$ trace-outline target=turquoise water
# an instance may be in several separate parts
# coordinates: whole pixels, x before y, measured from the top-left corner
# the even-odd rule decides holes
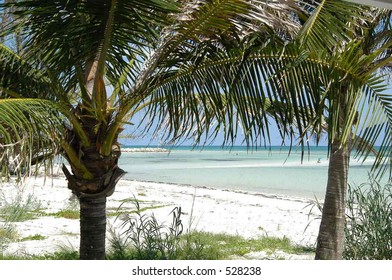
[[[120,159],[120,167],[127,172],[124,178],[136,180],[181,184],[235,190],[258,192],[283,196],[290,196],[306,198],[324,198],[327,176],[327,167],[328,163],[326,147],[312,147],[309,153],[305,153],[302,164],[300,150],[292,150],[288,157],[288,148],[276,147],[249,151],[244,147],[234,147],[230,149],[222,149],[218,147],[205,147],[201,149],[193,149],[189,147],[174,147],[169,153],[155,152],[123,153]],[[367,181],[368,176],[371,166],[371,161],[362,165],[353,159],[350,170],[349,183],[354,184],[360,184]]]

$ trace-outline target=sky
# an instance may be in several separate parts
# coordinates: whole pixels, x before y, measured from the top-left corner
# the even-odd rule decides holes
[[[123,135],[140,135],[135,138],[121,138],[120,143],[124,145],[141,146],[158,146],[166,144],[162,142],[159,135],[153,135],[153,131],[148,132],[143,136],[141,130],[145,127],[141,125],[140,129],[135,128],[141,122],[141,115],[137,115],[130,121],[136,125],[134,126],[127,126],[122,134]],[[269,125],[270,133],[271,143],[266,143],[267,146],[282,146],[282,139],[277,128],[276,128],[271,121],[270,127]],[[221,146],[224,142],[224,137],[223,133],[219,133],[212,143],[206,142],[210,145],[217,146]],[[194,144],[192,139],[181,139],[173,144],[177,145],[190,146]],[[246,146],[243,135],[240,131],[237,139],[234,144],[236,146]],[[324,135],[321,142],[318,144],[321,146],[327,146],[327,135]],[[285,143],[289,146],[290,142],[289,139],[286,139]],[[310,145],[316,145],[314,141],[309,141]],[[261,145],[265,145],[262,141]],[[231,146],[231,142],[227,145]],[[260,146],[259,141],[258,144]]]
[[[141,115],[137,115],[130,121],[136,125],[134,126],[127,126],[122,134],[139,135],[138,137],[130,139],[128,138],[124,138],[120,139],[120,143],[124,145],[141,146],[159,146],[164,144],[159,137],[159,135],[153,135],[153,131],[147,133],[142,136],[141,130],[145,127],[143,126],[139,129],[135,128],[141,121]],[[270,135],[271,143],[266,143],[267,146],[282,146],[282,139],[276,127],[272,123],[270,126]],[[224,143],[224,138],[223,133],[220,133],[212,143],[208,142],[209,145],[220,146]],[[194,144],[193,140],[182,139],[173,144],[178,145],[183,145],[188,146]],[[243,142],[245,137],[239,136],[234,144],[236,146],[242,146],[247,145]],[[318,144],[320,146],[328,146],[327,136],[326,134],[321,137],[321,140]],[[387,94],[392,96],[392,85],[390,81],[389,88],[384,92]],[[316,146],[317,145],[314,140],[310,139],[308,144],[312,146]],[[289,139],[285,139],[285,145],[290,145]],[[381,140],[376,143],[376,145],[380,145],[382,141]],[[294,140],[293,145],[297,144]],[[264,143],[260,144],[264,146]]]
[[[139,137],[135,139],[123,139],[125,138],[120,139],[120,143],[124,145],[141,146],[159,146],[163,143],[157,138],[153,138],[151,134],[148,134],[143,137]],[[268,146],[282,146],[282,140],[280,136],[278,131],[273,131],[271,134],[271,144],[265,144]],[[223,134],[219,134],[215,140],[211,143],[207,142],[212,146],[221,146],[223,143]],[[183,139],[182,141],[178,141],[175,145],[188,146],[193,146],[193,140],[187,140]],[[233,146],[247,146],[243,142],[243,138],[239,137]],[[322,141],[319,144],[319,146],[327,146],[326,136],[324,136]],[[310,141],[310,145],[314,146],[316,145],[314,141]],[[286,146],[290,143],[288,139],[286,139]]]

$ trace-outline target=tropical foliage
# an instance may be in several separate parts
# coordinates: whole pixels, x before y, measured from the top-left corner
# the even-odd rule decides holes
[[[363,25],[371,21],[371,13],[363,7],[341,1],[247,1],[243,0],[179,1],[170,0],[144,1],[123,0],[113,1],[60,0],[56,1],[8,1],[2,7],[12,7],[16,20],[8,29],[8,34],[17,29],[23,38],[23,55],[17,56],[4,47],[0,48],[1,98],[39,98],[56,102],[66,131],[59,142],[56,137],[53,142],[61,145],[60,151],[69,162],[71,169],[63,168],[71,189],[79,198],[81,205],[81,258],[105,258],[105,209],[106,197],[111,195],[123,171],[117,166],[121,151],[117,140],[125,125],[131,122],[134,113],[145,107],[151,125],[158,123],[157,129],[165,129],[168,138],[193,137],[198,142],[223,132],[225,143],[231,143],[243,130],[246,144],[257,144],[259,140],[269,142],[269,121],[276,120],[282,137],[299,137],[299,143],[305,148],[310,137],[320,134],[323,128],[327,127],[332,151],[347,146],[356,131],[365,142],[374,143],[385,134],[375,167],[384,167],[391,162],[391,140],[392,108],[390,96],[382,94],[383,84],[375,70],[389,62],[388,57],[378,64],[376,59],[388,51],[388,42],[373,52],[364,51],[365,36],[356,36],[366,30]],[[366,157],[367,149],[361,154]]]
[[[353,147],[357,147],[357,156],[362,154],[364,160],[378,141],[382,141],[373,169],[380,178],[387,170],[389,179],[391,179],[391,156],[390,141],[392,140],[390,128],[391,122],[391,100],[390,95],[385,93],[386,88],[383,84],[384,77],[380,75],[381,70],[390,63],[390,12],[371,9],[363,9],[359,16],[350,21],[354,28],[334,44],[327,44],[323,45],[310,41],[310,48],[324,49],[333,65],[346,67],[347,71],[342,80],[337,77],[330,81],[329,88],[321,104],[325,104],[325,111],[319,110],[318,120],[322,120],[325,114],[327,117],[328,137],[331,150],[326,194],[318,239],[316,254],[316,259],[342,259],[344,244],[345,207],[350,154]],[[320,16],[324,7],[320,6],[314,15]]]
[[[346,237],[346,241],[343,255],[345,259],[367,259],[388,260],[392,259],[392,185],[388,184],[382,185],[371,177],[369,182],[356,186],[349,186],[348,190],[347,209],[347,220],[345,229]]]
[[[1,173],[6,175],[13,174],[19,175],[19,179],[23,175],[28,176],[33,171],[37,171],[40,163],[46,164],[51,162],[45,160],[52,159],[58,153],[59,145],[59,134],[62,127],[62,123],[58,122],[58,111],[54,108],[50,108],[54,104],[45,100],[35,99],[0,99],[0,157]]]
[[[222,91],[224,85],[230,86],[231,80],[212,81],[205,78],[192,79],[192,83],[186,84],[195,73],[191,65],[198,65],[198,69],[210,68],[217,72],[219,65],[229,67],[234,61],[225,61],[225,52],[212,54],[225,47],[220,41],[230,45],[230,40],[244,39],[247,33],[259,30],[262,34],[271,31],[276,27],[282,36],[287,36],[291,33],[287,29],[299,28],[297,24],[288,21],[291,13],[279,6],[268,5],[263,1],[253,3],[237,0],[188,2],[166,1],[65,1],[10,1],[3,6],[12,8],[16,26],[10,25],[9,32],[19,29],[24,40],[23,57],[12,56],[11,64],[9,51],[2,47],[2,96],[7,97],[27,97],[36,92],[38,97],[56,101],[67,121],[67,132],[61,141],[61,151],[71,166],[71,170],[63,168],[69,182],[69,188],[79,197],[81,205],[81,258],[104,258],[105,207],[106,197],[112,194],[116,183],[124,172],[116,165],[121,152],[116,138],[141,101],[160,109],[157,115],[163,119],[168,116],[172,135],[176,137],[189,132],[189,127],[184,125],[197,120],[199,132],[209,130],[211,120],[228,111],[214,111],[220,107],[224,110],[228,103],[223,102]],[[173,85],[173,81],[179,82],[174,95],[161,97]],[[227,130],[234,136],[234,125],[230,125]],[[113,92],[108,92],[107,84],[113,86]],[[237,60],[244,52],[239,52],[233,59]]]

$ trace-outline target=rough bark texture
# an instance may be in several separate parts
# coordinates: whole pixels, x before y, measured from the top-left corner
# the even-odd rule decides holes
[[[68,186],[79,199],[80,205],[80,233],[81,237],[80,242],[80,259],[86,260],[97,259],[105,259],[106,220],[106,197],[112,195],[118,181],[124,173],[124,171],[116,166],[111,171],[106,173],[99,177],[91,180],[85,180],[78,178],[70,173],[64,165],[63,170],[68,180]],[[85,191],[90,191],[94,189],[99,190],[99,192],[92,193],[82,192]]]
[[[328,260],[337,260],[342,258],[344,246],[345,207],[349,161],[349,150],[346,146],[340,147],[340,141],[333,141],[331,149],[331,153],[329,161],[328,178],[326,194],[323,208],[322,217],[317,243],[316,254],[315,259]]]
[[[91,198],[79,197],[80,205],[80,233],[81,237],[80,242],[80,259],[86,260],[105,259],[105,250],[106,228],[106,197]]]
[[[107,172],[103,176],[90,180],[85,180],[78,178],[70,173],[64,165],[63,170],[68,180],[68,186],[79,199],[80,205],[80,233],[81,237],[80,242],[80,259],[88,260],[95,259],[105,259],[106,218],[106,197],[112,195],[118,181],[124,173],[124,171],[116,166],[111,172]],[[93,193],[82,192],[91,190],[96,189],[101,191]]]

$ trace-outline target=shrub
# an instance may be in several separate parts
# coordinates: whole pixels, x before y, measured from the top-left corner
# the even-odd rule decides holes
[[[172,217],[172,224],[168,226],[158,223],[154,215],[143,214],[138,201],[135,201],[136,209],[135,213],[131,215],[127,215],[121,227],[125,229],[121,236],[112,231],[110,242],[112,246],[112,251],[111,253],[113,257],[122,259],[126,258],[137,259],[173,259],[176,253],[183,229],[181,218],[181,207],[176,207],[171,211]]]
[[[41,203],[30,193],[25,200],[22,192],[19,192],[9,201],[4,198],[2,202],[3,206],[1,207],[2,217],[5,222],[17,222],[29,220],[35,218],[34,212],[41,208]]]
[[[373,179],[368,182],[356,187],[349,186],[348,190],[347,209],[347,215],[345,231],[346,239],[343,258],[347,259],[392,259],[392,184],[382,185]]]
[[[18,234],[15,228],[12,224],[8,223],[3,223],[5,224],[0,225],[0,255],[2,255],[4,250],[7,248],[8,244],[8,243],[16,241],[18,237]]]

